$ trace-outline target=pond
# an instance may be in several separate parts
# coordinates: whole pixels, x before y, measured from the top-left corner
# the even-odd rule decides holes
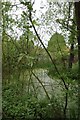
[[[37,94],[40,99],[44,98],[46,94],[46,91],[50,98],[51,98],[52,95],[56,97],[57,99],[57,97],[60,98],[61,97],[62,98],[64,94],[64,86],[61,80],[53,78],[55,79],[53,79],[49,76],[48,75],[48,70],[44,69],[34,69],[31,74],[31,71],[27,71],[23,74],[21,75],[20,79],[23,80],[23,78],[26,83],[26,92],[29,91],[27,92],[32,91],[30,92],[35,91],[36,91]]]
[[[30,91],[33,92],[34,95],[36,93],[38,98],[40,99],[44,99],[46,95],[48,94],[49,98],[53,97],[57,100],[58,100],[59,103],[63,104],[64,107],[65,103],[65,95],[66,91],[64,87],[63,82],[59,79],[54,78],[53,80],[49,75],[48,77],[48,70],[44,69],[34,69],[33,72],[35,75],[34,75],[28,71],[25,72],[25,76],[24,79],[27,80],[26,91],[27,93],[27,91],[30,92]],[[76,92],[75,90],[77,88],[75,88],[77,86],[74,82],[73,80],[72,83],[70,85],[69,89],[68,93],[69,91],[68,100],[68,107],[69,107],[73,106],[75,110],[76,106]],[[73,87],[71,86],[75,86]],[[73,89],[73,88],[75,89],[74,90]],[[45,93],[47,92],[47,94]]]

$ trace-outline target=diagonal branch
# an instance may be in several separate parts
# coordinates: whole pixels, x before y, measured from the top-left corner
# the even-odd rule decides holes
[[[68,90],[68,88],[66,84],[64,79],[63,78],[60,74],[55,63],[52,58],[49,52],[46,48],[41,39],[38,33],[37,32],[37,31],[33,23],[31,16],[31,11],[29,14],[29,18],[33,28],[35,32],[38,39],[42,45],[49,57],[51,61],[54,66],[56,71],[60,77],[60,78],[62,81],[64,85],[66,90]]]
[[[32,72],[33,76],[36,78],[43,88],[45,92],[48,99],[50,100],[50,98],[44,86],[39,78]]]

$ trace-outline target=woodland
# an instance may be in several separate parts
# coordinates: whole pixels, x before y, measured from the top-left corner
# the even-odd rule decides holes
[[[40,6],[40,10],[35,9],[35,0],[15,0],[11,1],[6,0],[2,0],[1,2],[2,8],[1,6],[2,13],[1,17],[2,31],[2,120],[60,120],[80,120],[80,2],[60,2],[46,1],[46,5],[42,0]]]

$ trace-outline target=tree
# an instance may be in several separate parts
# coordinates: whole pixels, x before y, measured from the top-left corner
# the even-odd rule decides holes
[[[65,61],[67,58],[68,57],[65,58],[66,54],[67,56],[68,49],[65,42],[64,38],[61,34],[57,33],[53,34],[52,36],[48,42],[48,49],[47,47],[48,51],[50,51],[51,54],[54,60],[55,58],[56,60],[61,59],[65,67]]]
[[[9,44],[11,48],[11,46],[9,36],[7,35],[7,31],[9,27],[8,26],[8,21],[9,23],[11,19],[9,19],[8,11],[10,10],[11,3],[9,2],[2,2],[2,50],[3,50],[2,54],[2,58],[3,60],[2,64],[3,70],[2,68],[3,72],[4,75],[4,69],[7,69],[5,70],[8,76],[9,75],[10,75],[11,71],[10,72],[10,67],[11,61],[8,60],[10,60],[9,57],[10,59],[9,52],[10,54],[9,50],[10,52],[9,46]],[[7,61],[7,62],[6,63],[6,61]],[[9,78],[10,77],[8,77],[8,78]]]
[[[78,120],[80,120],[80,2],[75,2],[74,4],[75,8],[75,12],[76,20],[77,30],[77,34],[78,48]]]
[[[63,7],[62,13],[64,17],[60,19],[57,19],[57,21],[60,25],[60,27],[64,33],[68,40],[67,39],[67,43],[69,47],[69,57],[68,64],[69,72],[72,68],[72,67],[74,60],[74,55],[75,57],[74,53],[76,44],[77,43],[76,38],[76,28],[75,21],[74,8],[74,4],[70,2],[68,2],[66,7],[65,8],[65,3]]]
[[[72,31],[70,32],[69,41],[70,47],[69,60],[69,67],[68,65],[70,71],[72,68],[72,66],[74,61],[75,53],[74,55],[75,50],[76,42],[77,44],[76,37],[76,32],[74,32],[74,29],[76,29],[76,27],[74,23],[73,21],[71,28],[72,28]],[[73,20],[74,22],[74,19]]]
[[[64,38],[61,34],[57,33],[55,33],[55,35],[54,33],[48,42],[48,49],[51,53],[52,51],[55,58],[56,54],[59,54],[60,56],[60,52],[63,53],[65,53],[63,52],[67,50],[66,44]]]

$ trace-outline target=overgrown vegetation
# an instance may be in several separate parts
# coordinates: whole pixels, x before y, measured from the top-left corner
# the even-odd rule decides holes
[[[3,99],[2,106],[2,115],[3,115],[2,119],[13,120],[23,120],[21,119],[30,120],[54,120],[58,119],[67,120],[67,119],[72,120],[79,120],[80,118],[79,113],[80,109],[79,102],[79,88],[80,90],[79,83],[80,77],[79,68],[80,70],[79,61],[79,56],[80,52],[79,47],[80,36],[77,29],[78,22],[76,26],[76,21],[75,17],[79,17],[77,13],[77,7],[74,8],[74,3],[70,3],[66,2],[62,4],[58,3],[47,2],[48,8],[45,13],[41,13],[40,19],[35,16],[36,12],[34,9],[34,3],[31,2],[19,1],[19,4],[15,4],[8,2],[10,1],[4,2],[2,1],[2,39],[2,70],[3,74],[2,83],[2,94]],[[47,35],[51,36],[49,40],[47,40],[47,46],[44,44],[46,40],[42,40],[44,34],[40,34],[43,27],[47,26],[45,30],[44,35],[49,34]],[[17,11],[21,10],[21,14],[17,13],[21,16],[19,18],[16,13],[13,17],[14,8]],[[54,30],[54,26],[56,27],[56,31]],[[54,33],[53,35],[53,31],[55,31]],[[64,30],[64,35],[63,33]]]

